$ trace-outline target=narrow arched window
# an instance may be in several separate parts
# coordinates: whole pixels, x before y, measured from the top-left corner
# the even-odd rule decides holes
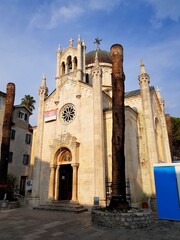
[[[86,77],[86,83],[89,83],[89,74],[87,72]]]
[[[65,64],[66,63],[62,62],[62,75],[65,74]]]
[[[71,56],[68,56],[67,59],[67,67],[68,73],[71,72],[72,72],[72,60]]]
[[[73,64],[74,62],[74,70],[77,70],[77,57],[74,57]]]

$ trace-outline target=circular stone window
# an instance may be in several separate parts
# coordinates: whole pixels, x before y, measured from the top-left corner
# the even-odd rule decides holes
[[[72,122],[75,118],[75,112],[76,114],[75,108],[73,104],[67,104],[63,106],[61,110],[60,117],[63,122],[63,123],[68,124]]]

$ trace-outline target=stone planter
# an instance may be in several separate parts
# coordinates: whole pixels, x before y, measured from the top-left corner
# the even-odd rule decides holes
[[[152,220],[152,211],[147,209],[141,210],[131,210],[125,213],[119,212],[114,212],[102,211],[97,209],[93,209],[91,213],[92,213],[92,222],[97,225],[109,228],[122,228],[135,229],[147,227],[151,225],[153,221]]]
[[[3,200],[1,201],[0,202],[0,210],[7,210],[17,208],[21,207],[20,206],[20,202],[18,201],[10,202],[7,200]]]

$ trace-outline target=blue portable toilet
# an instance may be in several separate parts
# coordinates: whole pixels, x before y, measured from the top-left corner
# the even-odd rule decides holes
[[[169,164],[155,164],[154,167],[155,187],[156,189],[157,207],[158,213],[158,218],[163,219],[176,220],[180,220],[180,164],[178,163],[171,163]]]

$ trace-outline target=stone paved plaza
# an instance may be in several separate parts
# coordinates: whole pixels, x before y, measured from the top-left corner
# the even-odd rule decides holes
[[[159,240],[180,240],[180,221],[159,220],[155,218],[152,226],[142,229],[137,229],[133,230],[129,229],[109,229],[101,227],[96,226],[92,223],[91,219],[91,215],[90,211],[79,214],[70,213],[64,212],[57,212],[45,211],[33,210],[30,208],[25,207],[23,208],[0,211],[0,240],[38,240],[61,239],[65,240],[74,239],[80,240],[89,239],[117,240],[115,239],[126,240],[150,240],[154,239]]]

